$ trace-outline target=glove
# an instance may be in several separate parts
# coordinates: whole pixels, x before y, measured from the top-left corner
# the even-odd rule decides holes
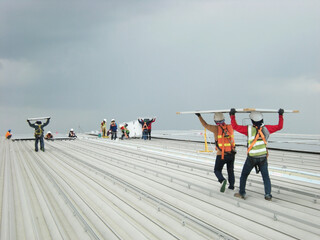
[[[279,115],[283,115],[284,111],[284,109],[280,108],[278,111]]]
[[[195,113],[196,116],[200,117],[202,115],[199,113]]]
[[[231,108],[229,114],[231,116],[235,115],[236,111],[235,108]]]

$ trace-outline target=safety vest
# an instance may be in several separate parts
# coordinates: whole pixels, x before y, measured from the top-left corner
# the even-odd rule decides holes
[[[148,128],[147,124],[145,122],[142,128],[143,130],[147,130]]]
[[[39,137],[42,136],[43,132],[42,127],[41,129],[41,124],[37,125],[37,127],[35,129],[35,135],[34,133],[35,137]]]
[[[222,152],[221,159],[224,159],[224,153],[231,153],[236,151],[234,151],[235,147],[234,136],[233,129],[231,125],[221,125],[219,126],[218,127],[218,143],[217,148]]]
[[[259,129],[253,126],[249,125],[248,128],[248,148],[247,153],[249,156],[256,157],[260,156],[267,155],[267,142],[261,128],[259,128]]]

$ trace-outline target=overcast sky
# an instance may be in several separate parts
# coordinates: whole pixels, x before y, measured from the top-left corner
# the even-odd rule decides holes
[[[154,129],[202,129],[195,115],[176,115],[176,111],[222,109],[250,107],[274,109],[299,109],[301,114],[285,114],[284,133],[320,133],[320,0],[160,0],[86,0],[1,0],[0,8],[0,135],[4,135],[10,127],[14,133],[27,133],[32,132],[26,122],[27,117],[52,116],[52,122],[45,130],[66,132],[71,128],[78,130],[79,126],[86,131],[99,129],[100,120],[115,118],[117,122],[131,121],[138,117],[157,116],[157,121],[153,125]],[[265,123],[276,124],[278,119],[277,114],[267,114]],[[205,116],[209,124],[213,122],[212,115]],[[247,114],[238,114],[239,123]]]

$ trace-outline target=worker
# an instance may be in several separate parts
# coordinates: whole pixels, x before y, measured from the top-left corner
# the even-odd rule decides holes
[[[117,124],[115,123],[115,119],[112,119],[111,122],[109,131],[111,132],[111,140],[116,140],[117,136],[117,130],[118,132],[117,128]]]
[[[144,121],[142,127],[142,139],[147,140],[148,138],[148,128],[147,121]]]
[[[53,136],[51,132],[52,131],[48,131],[44,138],[48,140],[53,138]]]
[[[147,122],[148,129],[147,133],[149,138],[150,141],[151,139],[151,132],[152,126],[151,126],[154,121],[155,123],[156,118],[153,118]]]
[[[120,128],[122,132],[121,140],[125,139],[124,138],[124,137],[129,138],[129,134],[130,132],[127,128],[128,124],[125,123],[124,125],[120,127]]]
[[[236,153],[234,140],[233,129],[231,125],[225,123],[225,119],[223,113],[219,112],[214,114],[214,121],[216,125],[211,125],[206,123],[206,122],[202,117],[200,113],[196,113],[200,121],[203,126],[214,134],[216,149],[217,150],[215,164],[214,168],[214,172],[217,178],[221,185],[220,192],[225,192],[227,181],[222,174],[222,170],[225,164],[227,165],[228,179],[229,184],[228,189],[233,190],[235,182],[234,172],[234,168],[235,154]]]
[[[50,121],[50,118],[47,118],[47,120],[43,125],[42,122],[38,120],[35,124],[31,124],[29,119],[27,121],[30,127],[35,128],[35,134],[34,132],[35,140],[35,151],[38,152],[38,143],[40,140],[40,148],[43,152],[45,151],[44,144],[44,140],[43,142],[44,136],[43,131],[44,133],[44,127],[48,125]]]
[[[9,129],[6,134],[6,136],[5,134],[6,139],[10,139],[12,137],[11,130],[12,129]]]
[[[240,187],[239,192],[234,194],[234,196],[240,198],[245,199],[246,195],[246,191],[245,191],[247,179],[252,169],[255,167],[257,173],[261,172],[262,177],[264,182],[265,200],[272,201],[271,187],[271,183],[268,170],[268,164],[267,160],[268,156],[267,142],[269,135],[283,128],[283,116],[284,110],[280,108],[278,111],[279,117],[279,121],[277,125],[264,125],[263,117],[262,113],[255,111],[251,112],[249,116],[253,125],[244,126],[237,124],[235,116],[236,110],[233,108],[231,108],[230,113],[231,122],[233,129],[247,136],[247,142],[248,146],[247,153],[247,157],[242,170],[240,178]]]
[[[73,138],[77,138],[76,134],[75,133],[73,128],[71,128],[69,132],[69,135],[68,136]]]
[[[101,126],[102,136],[103,138],[107,137],[106,125],[107,119],[105,119],[101,122]]]

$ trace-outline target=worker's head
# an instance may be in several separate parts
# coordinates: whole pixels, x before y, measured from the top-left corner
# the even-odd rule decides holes
[[[51,134],[51,131],[48,131],[47,134]]]
[[[36,121],[36,124],[42,124],[42,122],[40,121]]]
[[[11,129],[9,129],[8,132],[11,132]]]
[[[72,128],[69,130],[72,132],[75,130]]]
[[[255,112],[251,112],[249,116],[251,120],[253,125],[259,127],[263,125],[263,117],[262,113],[254,111]]]
[[[104,118],[103,122],[107,122],[106,118],[105,120]]]
[[[223,113],[219,112],[217,113],[215,113],[214,116],[214,120],[217,125],[223,125],[225,123],[225,119]]]
[[[115,119],[113,119],[112,118],[111,123],[115,123]]]

